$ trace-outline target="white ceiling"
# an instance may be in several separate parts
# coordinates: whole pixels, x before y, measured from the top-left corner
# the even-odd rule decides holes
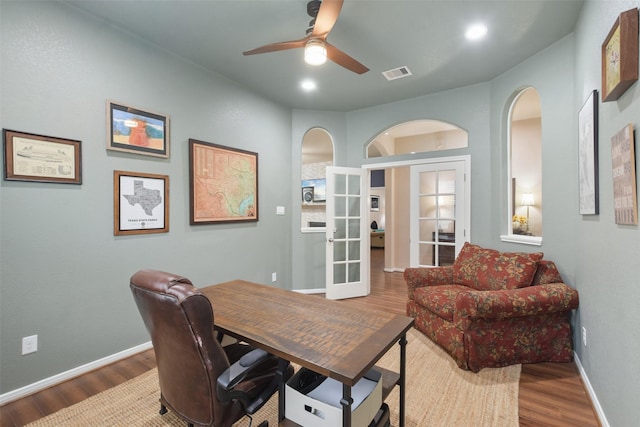
[[[445,0],[345,0],[341,13],[327,40],[368,67],[370,71],[362,75],[355,74],[331,62],[315,67],[305,64],[300,49],[244,57],[241,52],[271,43],[303,38],[311,18],[307,14],[305,0],[68,0],[65,1],[117,27],[147,40],[232,80],[283,105],[295,108],[337,111],[350,111],[487,81],[495,77],[572,32],[584,0]],[[481,41],[469,42],[464,37],[466,26],[482,21],[488,28],[488,36]],[[388,82],[381,72],[406,65],[414,75]],[[317,90],[310,93],[301,92],[300,83],[307,78],[316,80]]]

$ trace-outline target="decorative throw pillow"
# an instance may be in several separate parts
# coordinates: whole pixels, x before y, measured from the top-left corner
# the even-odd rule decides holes
[[[453,282],[479,290],[500,290],[526,287],[531,284],[537,269],[538,263],[543,258],[543,253],[519,253],[501,252],[496,250],[483,248],[466,242],[453,264]]]

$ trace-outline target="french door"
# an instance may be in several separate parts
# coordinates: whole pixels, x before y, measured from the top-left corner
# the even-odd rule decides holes
[[[365,179],[368,175],[365,170],[359,168],[327,167],[326,174],[326,299],[341,299],[369,295],[370,287],[368,270],[369,266],[369,258],[367,252],[369,248],[369,239],[368,226],[362,213],[366,213],[368,188],[365,184]]]
[[[469,237],[466,231],[468,227],[468,185],[465,180],[467,164],[464,160],[416,165],[410,167],[410,267],[429,267],[451,265],[459,252],[463,244]]]

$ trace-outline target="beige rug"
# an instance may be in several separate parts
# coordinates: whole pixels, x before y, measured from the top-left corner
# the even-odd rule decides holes
[[[448,355],[420,333],[412,329],[408,332],[407,358],[407,392],[405,425],[409,427],[442,426],[504,427],[518,426],[518,394],[521,365],[492,369],[484,369],[478,374],[460,370]],[[93,426],[186,426],[170,412],[163,416],[159,416],[159,390],[157,380],[157,371],[154,369],[121,385],[103,392],[75,405],[32,423],[28,427]],[[273,397],[255,416],[256,421],[268,419],[271,427],[277,426],[277,396]],[[399,364],[399,352],[396,345],[380,360],[379,365],[396,371]],[[398,426],[398,392],[396,387],[386,401],[391,409],[391,426]],[[244,427],[249,425],[246,419],[235,425]]]

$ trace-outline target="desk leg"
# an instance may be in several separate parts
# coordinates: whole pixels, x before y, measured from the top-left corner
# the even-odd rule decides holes
[[[343,383],[343,397],[340,402],[342,406],[343,414],[343,424],[342,422],[343,427],[351,427],[351,408],[353,401],[351,394],[351,387]]]
[[[401,338],[399,342],[400,348],[400,377],[398,381],[399,391],[399,423],[400,427],[404,427],[405,417],[405,377],[406,355],[406,346],[407,342],[405,333]]]
[[[276,377],[278,381],[278,420],[281,421],[285,418],[285,374],[289,364],[288,360],[280,359],[276,373]]]

